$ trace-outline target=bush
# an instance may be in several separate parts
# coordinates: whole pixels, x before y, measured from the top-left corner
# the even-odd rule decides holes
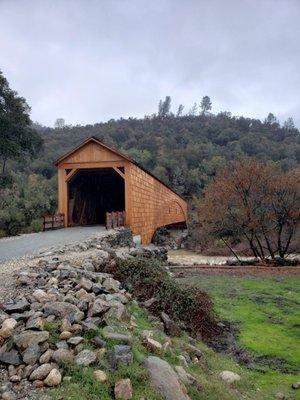
[[[30,232],[38,232],[42,230],[42,226],[41,219],[39,218],[32,220],[30,226]]]
[[[177,283],[169,274],[162,262],[154,258],[137,257],[132,259],[118,259],[116,265],[108,268],[111,273],[128,287],[139,301],[144,301],[152,297],[158,300],[150,307],[150,311],[155,314],[159,314],[163,311],[168,314],[171,318],[178,322],[183,322],[186,329],[191,333],[195,335],[200,333],[204,340],[216,335],[219,330],[213,308],[213,304],[211,299],[207,293],[200,291],[194,287],[186,286]]]

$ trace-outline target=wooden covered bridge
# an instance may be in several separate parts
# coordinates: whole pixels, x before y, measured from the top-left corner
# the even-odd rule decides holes
[[[158,227],[187,222],[187,204],[185,200],[131,158],[106,145],[95,137],[91,137],[58,159],[55,163],[58,169],[58,212],[64,215],[64,226],[105,224],[107,213],[124,211],[125,225],[130,226],[134,234],[141,234],[142,244],[149,244],[155,231]]]

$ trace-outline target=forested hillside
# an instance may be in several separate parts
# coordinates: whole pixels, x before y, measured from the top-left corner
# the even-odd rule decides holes
[[[53,160],[89,136],[95,136],[107,143],[126,153],[182,194],[188,197],[201,193],[201,190],[214,174],[217,168],[224,165],[230,160],[246,155],[263,160],[270,160],[280,164],[285,169],[292,168],[300,162],[300,135],[290,119],[282,127],[271,113],[263,123],[259,120],[241,117],[233,117],[228,111],[217,115],[209,114],[181,116],[168,115],[162,116],[156,115],[139,119],[121,119],[93,125],[70,127],[55,129],[37,127],[43,138],[45,147],[44,154],[31,164],[32,171],[43,175],[48,178],[52,177],[55,173],[53,165]]]

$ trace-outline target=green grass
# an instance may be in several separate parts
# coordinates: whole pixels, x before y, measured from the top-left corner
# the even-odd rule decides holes
[[[45,325],[45,331],[46,329],[49,333],[49,343],[51,343],[53,345],[59,341],[60,339],[60,332],[61,320],[56,320],[52,322],[47,322]]]
[[[289,394],[290,398],[300,398],[300,392],[296,393],[290,389],[290,384],[300,378],[296,374],[300,364],[300,277],[291,276],[261,277],[238,277],[214,274],[182,279],[179,282],[191,284],[210,293],[215,303],[217,313],[224,319],[232,321],[239,329],[238,341],[241,346],[249,350],[253,355],[267,360],[272,359],[276,362],[274,367],[269,367],[266,361],[263,366],[260,362],[252,365],[253,370],[251,374],[260,390],[259,396],[273,396],[272,392],[281,390]],[[276,371],[276,363],[281,365]],[[290,373],[282,373],[283,369]]]

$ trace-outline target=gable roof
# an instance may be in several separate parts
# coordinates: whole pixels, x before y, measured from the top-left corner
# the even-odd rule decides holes
[[[135,163],[135,161],[126,155],[121,153],[117,150],[107,145],[103,142],[97,138],[93,136],[86,138],[82,143],[81,143],[60,157],[54,162],[54,165],[57,166],[64,160],[72,155],[82,148],[87,144],[93,142],[103,147],[107,150],[114,153],[122,158],[126,159],[128,161]]]
[[[75,153],[87,144],[93,142],[103,147],[107,150],[114,153],[124,159],[128,161],[137,166],[145,172],[151,176],[174,193],[185,201],[186,201],[184,198],[168,185],[163,182],[149,171],[133,159],[130,157],[120,152],[114,148],[104,143],[104,142],[93,136],[92,136],[86,139],[81,143],[60,157],[53,163],[57,167],[61,162]]]

